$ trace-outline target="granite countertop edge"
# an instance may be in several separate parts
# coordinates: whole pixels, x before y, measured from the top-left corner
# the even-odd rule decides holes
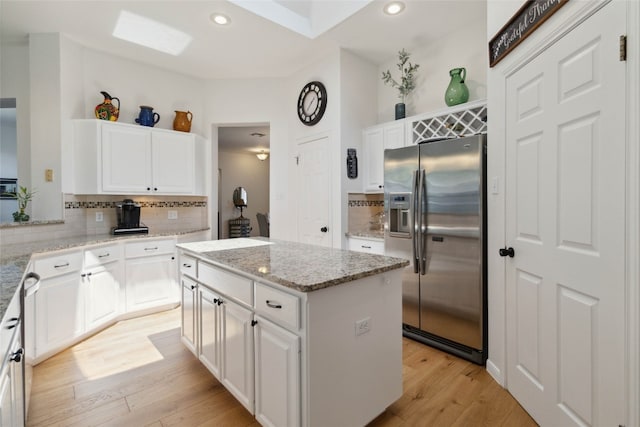
[[[349,251],[263,238],[256,238],[282,247],[284,252],[279,255],[272,252],[266,253],[267,246],[223,249],[203,252],[193,250],[187,245],[177,244],[178,248],[210,264],[244,276],[257,281],[266,281],[304,293],[316,291],[371,276],[402,268],[410,264],[408,260],[380,255]],[[302,275],[297,270],[299,266],[307,261],[302,258],[295,259],[296,255],[310,252],[317,253],[316,263],[307,265]],[[346,261],[334,274],[327,276],[327,265],[342,257],[347,257]],[[271,271],[275,263],[278,273]]]
[[[108,234],[102,235],[88,235],[72,237],[50,241],[0,245],[0,319],[3,317],[10,302],[21,282],[32,255],[107,243],[118,241],[132,240],[144,238],[150,238],[173,237],[206,231],[210,228],[201,228],[182,231],[116,236]]]

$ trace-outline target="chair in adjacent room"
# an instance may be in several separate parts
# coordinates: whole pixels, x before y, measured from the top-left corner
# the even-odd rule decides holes
[[[269,237],[269,223],[267,219],[267,214],[258,213],[256,214],[259,227],[259,232],[261,237]]]

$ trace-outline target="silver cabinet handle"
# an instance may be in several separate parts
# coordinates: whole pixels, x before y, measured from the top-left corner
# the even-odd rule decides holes
[[[158,250],[158,247],[148,247],[150,248],[146,248],[143,250],[148,251],[153,251]]]
[[[371,246],[363,245],[361,245],[362,248],[367,249],[371,249]]]
[[[111,256],[109,255],[111,254],[107,252],[107,253],[99,255],[98,254],[98,258],[103,258]]]
[[[282,308],[282,305],[276,302],[270,301],[271,300],[266,300],[266,305],[271,308],[280,309]]]
[[[188,268],[192,268],[192,265],[191,264],[183,263],[183,267]]]
[[[54,268],[61,268],[68,267],[70,265],[67,261],[65,264],[54,265]]]

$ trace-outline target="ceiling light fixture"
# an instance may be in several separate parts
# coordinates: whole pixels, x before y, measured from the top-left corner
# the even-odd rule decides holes
[[[190,35],[164,24],[134,13],[122,10],[119,15],[117,22],[112,34],[114,37],[166,53],[177,56],[188,46],[192,39]]]
[[[389,3],[388,3],[384,6],[383,10],[386,14],[391,15],[396,15],[403,11],[405,7],[404,3],[400,1],[394,1]]]
[[[264,150],[260,151],[262,152],[256,154],[257,158],[261,161],[263,161],[267,159],[269,155],[269,154],[264,152]]]
[[[210,17],[211,21],[217,24],[222,26],[227,25],[231,23],[231,21],[229,17],[223,14],[219,13],[214,13],[210,15]]]

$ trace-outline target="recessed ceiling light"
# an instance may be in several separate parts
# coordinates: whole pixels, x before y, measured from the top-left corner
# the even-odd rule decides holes
[[[121,11],[112,34],[114,37],[166,53],[177,56],[181,53],[192,40],[191,36],[183,32],[164,24],[142,16],[124,10]]]
[[[223,14],[219,13],[215,13],[211,14],[210,19],[215,23],[219,25],[227,25],[231,22],[230,18]]]
[[[405,6],[406,5],[402,2],[398,1],[392,1],[394,2],[387,3],[384,7],[383,9],[385,13],[390,15],[394,15],[398,14],[404,10]]]

